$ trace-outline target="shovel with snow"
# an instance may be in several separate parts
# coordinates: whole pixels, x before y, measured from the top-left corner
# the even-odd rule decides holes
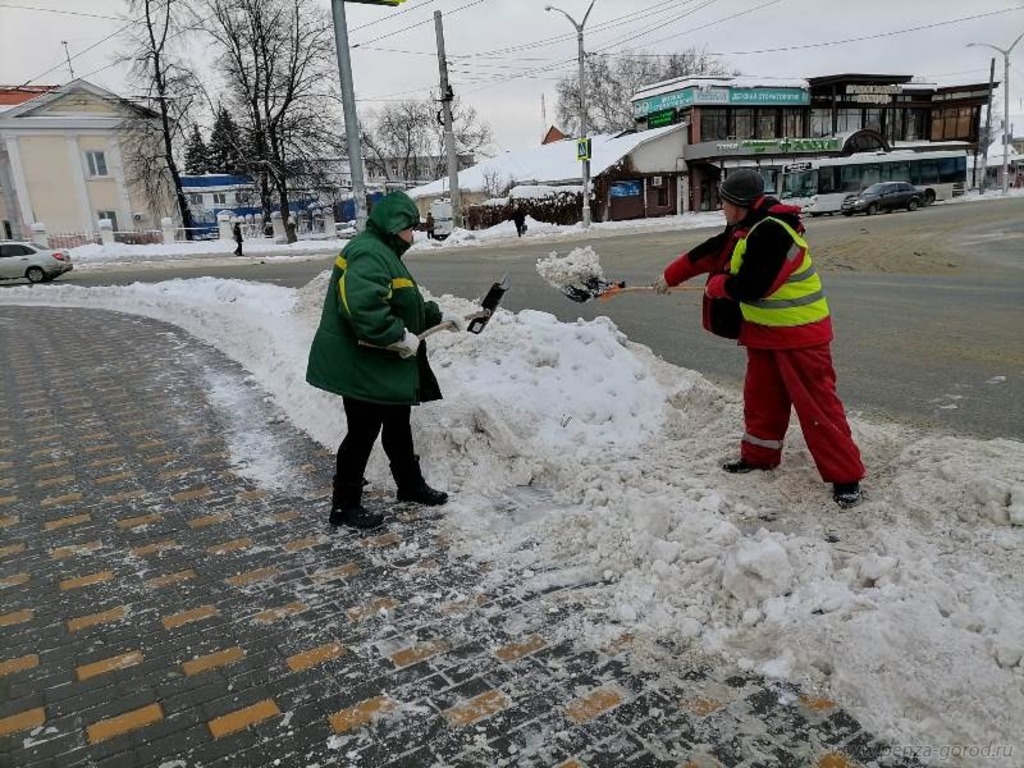
[[[537,262],[537,271],[545,281],[562,292],[570,300],[581,303],[594,299],[606,300],[623,293],[638,292],[654,292],[654,286],[627,286],[625,281],[610,281],[605,278],[597,255],[591,246],[575,249],[563,257],[554,252]],[[669,290],[702,290],[697,286],[680,286]]]

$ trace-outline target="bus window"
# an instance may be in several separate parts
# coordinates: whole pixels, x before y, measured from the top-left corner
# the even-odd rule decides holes
[[[819,170],[819,176],[816,185],[816,191],[821,194],[829,194],[836,192],[836,185],[835,180],[836,168],[832,167],[824,167]]]
[[[881,181],[881,168],[879,164],[875,163],[865,164],[860,166],[861,172],[861,189]]]
[[[950,158],[945,158],[939,161],[938,176],[939,183],[953,183],[964,180],[966,169],[966,158],[960,158],[952,157]],[[964,166],[960,169],[961,161]]]
[[[889,181],[893,181],[910,182],[910,163],[906,161],[899,162],[888,163],[883,166],[885,170],[882,180]]]
[[[840,180],[839,178],[840,187],[838,191],[851,192],[858,192],[861,188],[861,166],[858,164],[854,164],[840,167]]]
[[[939,182],[938,161],[934,160],[925,160],[917,164],[918,180],[911,182],[920,185],[933,184]]]

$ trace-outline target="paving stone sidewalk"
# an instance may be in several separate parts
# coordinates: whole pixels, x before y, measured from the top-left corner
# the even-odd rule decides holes
[[[400,506],[383,533],[364,535],[330,529],[324,515],[334,457],[293,429],[240,367],[178,329],[153,321],[100,310],[0,307],[0,766],[156,766],[409,767],[538,766],[565,768],[703,766],[758,768],[917,765],[884,756],[884,748],[833,702],[715,663],[694,664],[681,673],[652,672],[650,663],[637,666],[628,634],[597,651],[557,637],[575,596],[525,592],[521,584],[483,593],[480,572],[448,554],[441,521]],[[286,477],[280,490],[257,487],[250,479],[258,470],[261,477]],[[256,446],[258,467],[237,462],[240,445]]]

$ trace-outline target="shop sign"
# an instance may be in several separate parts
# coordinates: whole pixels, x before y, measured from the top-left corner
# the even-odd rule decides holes
[[[809,152],[834,151],[841,150],[841,139],[832,137],[824,138],[790,138],[763,140],[744,140],[716,144],[716,150],[721,153],[746,154]]]
[[[811,97],[807,91],[797,88],[758,88],[690,87],[682,90],[653,96],[633,103],[634,116],[639,119],[657,111],[687,107],[695,105],[725,105],[729,104],[758,106],[793,105],[808,105]]]
[[[614,198],[619,197],[634,197],[642,195],[641,182],[637,181],[619,181],[615,182],[610,185],[610,197]]]
[[[676,110],[673,108],[650,113],[647,117],[647,124],[648,128],[654,128],[661,127],[673,124],[676,118]]]
[[[888,104],[892,102],[892,97],[903,92],[900,85],[846,85],[846,100],[857,103],[880,104]]]

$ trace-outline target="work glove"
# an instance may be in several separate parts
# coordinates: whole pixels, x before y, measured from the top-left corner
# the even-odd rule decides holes
[[[442,313],[441,323],[451,323],[451,330],[461,332],[466,330],[468,324],[466,320],[463,316],[447,312]]]
[[[413,357],[417,354],[420,343],[420,339],[416,335],[412,333],[406,328],[402,339],[390,345],[390,348],[397,352],[404,360]]]
[[[705,287],[705,294],[708,298],[715,299],[720,299],[729,298],[725,288],[725,283],[728,275],[724,274],[718,274],[710,278]]]
[[[652,286],[656,293],[664,295],[669,292],[670,287],[665,279],[662,274]]]

